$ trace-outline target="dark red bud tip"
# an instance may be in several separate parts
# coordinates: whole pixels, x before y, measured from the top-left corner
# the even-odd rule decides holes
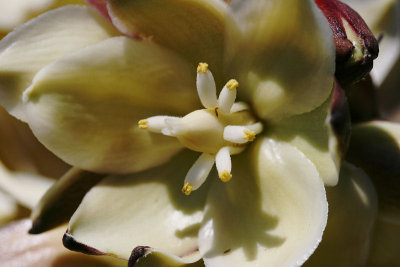
[[[350,112],[346,96],[343,90],[336,81],[333,95],[333,99],[330,112],[330,124],[338,142],[339,153],[341,158],[343,158],[347,151],[349,145],[351,132],[351,125]]]
[[[128,267],[133,267],[139,260],[141,258],[145,256],[149,253],[151,252],[151,248],[147,246],[138,246],[132,250],[130,258],[129,257]]]
[[[63,242],[64,247],[65,247],[70,250],[74,251],[79,252],[90,255],[106,255],[106,254],[94,248],[90,247],[75,240],[72,235],[71,236],[68,232],[66,233],[65,233],[62,240]]]
[[[346,86],[355,83],[367,75],[373,67],[373,60],[378,56],[379,50],[378,41],[359,14],[347,5],[337,0],[314,0],[317,5],[326,17],[332,31],[336,48],[336,70],[335,74],[337,79],[342,86]]]

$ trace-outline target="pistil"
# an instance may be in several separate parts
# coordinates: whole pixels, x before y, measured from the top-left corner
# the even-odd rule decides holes
[[[224,182],[228,182],[232,177],[232,170],[231,155],[240,154],[245,148],[247,143],[253,141],[263,128],[262,124],[258,122],[250,111],[247,104],[242,102],[235,102],[239,83],[234,79],[229,80],[221,91],[218,98],[216,94],[216,86],[213,76],[206,63],[199,63],[197,70],[197,82],[196,80],[197,91],[201,102],[205,109],[196,110],[183,117],[163,116],[155,116],[139,121],[137,126],[141,129],[177,138],[184,146],[192,150],[202,153],[187,173],[182,190],[186,195],[199,188],[205,181],[215,162],[219,178]]]

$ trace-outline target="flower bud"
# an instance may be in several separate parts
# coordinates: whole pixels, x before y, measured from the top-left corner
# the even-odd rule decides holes
[[[372,68],[374,59],[378,56],[379,50],[378,41],[359,14],[347,5],[337,0],[315,0],[315,2],[324,14],[328,21],[333,34],[334,40],[336,47],[336,70],[335,75],[340,84],[344,86],[357,82],[368,74]]]

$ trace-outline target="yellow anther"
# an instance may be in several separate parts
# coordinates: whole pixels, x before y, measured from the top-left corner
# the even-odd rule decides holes
[[[200,73],[200,72],[205,73],[207,72],[208,68],[208,64],[206,63],[199,63],[197,68],[197,72]]]
[[[220,181],[227,182],[232,178],[232,175],[226,170],[225,170],[219,174],[219,178],[222,180]]]
[[[183,187],[182,190],[182,192],[186,195],[190,195],[193,190],[193,185],[188,182],[186,182]]]
[[[138,123],[139,128],[142,129],[148,129],[148,120],[144,119],[145,120],[140,120]]]
[[[226,85],[226,86],[229,90],[233,90],[237,88],[239,85],[240,84],[236,81],[238,80],[232,79],[228,81]]]
[[[256,135],[255,132],[251,131],[246,129],[245,131],[244,129],[244,132],[245,136],[244,134],[243,139],[247,140],[248,141],[252,141],[254,140]]]

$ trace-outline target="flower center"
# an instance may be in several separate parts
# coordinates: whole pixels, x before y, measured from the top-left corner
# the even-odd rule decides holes
[[[231,171],[231,155],[240,154],[245,148],[247,143],[253,141],[256,135],[260,133],[263,127],[261,123],[257,121],[249,109],[247,104],[240,102],[235,102],[237,89],[239,83],[233,79],[229,80],[223,88],[217,99],[215,81],[206,63],[199,63],[197,70],[197,91],[201,102],[205,109],[196,110],[183,117],[161,116],[156,116],[145,119],[138,122],[139,128],[177,138],[184,146],[194,151],[201,152],[201,155],[187,173],[182,190],[186,195],[197,189],[204,183],[212,168],[215,162],[219,177],[223,182],[227,182],[232,178]]]

